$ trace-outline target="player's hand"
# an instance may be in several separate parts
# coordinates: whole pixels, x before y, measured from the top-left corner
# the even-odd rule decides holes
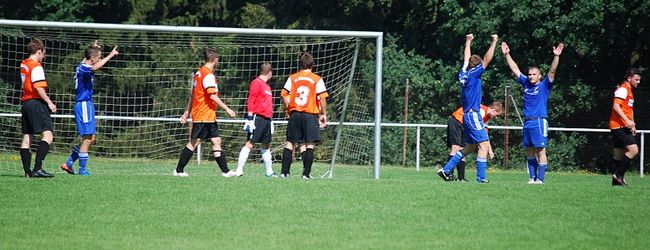
[[[470,33],[471,34],[467,34],[466,36],[466,40],[468,41],[472,41],[474,39],[474,35]]]
[[[232,110],[230,109],[226,109],[227,114],[232,118],[236,117],[236,113]]]
[[[489,150],[488,153],[489,159],[494,159],[495,157],[495,155],[493,151],[491,150]]]
[[[56,113],[57,109],[56,105],[50,102],[48,105],[48,107],[52,113]]]
[[[493,42],[499,41],[498,40],[498,35],[496,34],[492,34],[491,37]]]
[[[636,127],[632,127],[631,130],[632,135],[635,136],[636,134]]]
[[[249,115],[246,115],[246,117],[247,121],[244,123],[244,127],[243,128],[246,132],[251,133],[255,130],[254,117]]]
[[[560,56],[562,52],[564,47],[563,43],[559,43],[559,44],[556,48],[554,45],[553,50],[553,54],[556,56]]]
[[[115,46],[111,52],[110,51],[109,57],[111,57],[111,58],[119,54],[118,50],[117,52],[117,47],[119,46]]]
[[[625,122],[626,127],[630,129],[636,128],[635,127],[636,125],[634,121],[630,120],[629,120]]]
[[[186,110],[180,118],[180,122],[181,124],[185,124],[187,121],[188,117],[188,113]]]
[[[510,50],[508,45],[506,44],[508,43],[502,42],[501,45],[501,49],[503,54],[505,55],[510,53]]]
[[[326,121],[327,123],[327,118],[325,114],[321,114],[323,115],[319,116],[319,126],[322,130],[323,129],[327,126]]]

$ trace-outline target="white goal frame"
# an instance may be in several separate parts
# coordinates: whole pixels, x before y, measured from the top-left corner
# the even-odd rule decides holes
[[[375,39],[375,77],[374,134],[374,179],[379,179],[380,175],[380,168],[381,160],[380,156],[381,148],[381,124],[382,82],[382,76],[383,32],[361,31],[314,30],[274,29],[207,27],[174,26],[158,25],[111,24],[101,23],[89,23],[67,22],[16,20],[0,19],[0,25],[35,27],[70,28],[81,28],[101,30],[119,30],[142,31],[173,32],[185,32],[219,34],[267,35],[304,36],[327,36],[350,37]]]

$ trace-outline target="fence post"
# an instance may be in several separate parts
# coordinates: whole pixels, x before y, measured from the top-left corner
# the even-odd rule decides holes
[[[640,177],[644,177],[644,151],[645,133],[641,132],[641,139],[640,158]]]
[[[421,128],[420,126],[416,126],[416,171],[419,171],[420,165],[420,132]]]

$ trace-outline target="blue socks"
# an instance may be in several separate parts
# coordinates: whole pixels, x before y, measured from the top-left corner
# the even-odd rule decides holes
[[[465,156],[461,151],[459,151],[451,158],[443,168],[443,169],[446,174],[450,174],[456,166],[456,165],[460,163],[461,161]]]
[[[89,174],[89,173],[86,168],[87,163],[89,156],[87,152],[81,152],[78,157],[79,161],[79,174],[82,175]]]
[[[538,160],[534,157],[530,158],[527,158],[527,163],[528,171],[530,179],[537,180],[538,165],[537,161]]]
[[[79,146],[77,145],[75,146],[74,146],[70,155],[67,161],[66,160],[66,165],[70,167],[72,167],[73,166],[75,161],[79,158]]]
[[[487,160],[488,159],[484,158],[477,157],[477,181],[481,182],[485,180],[486,180],[487,170]]]
[[[537,176],[537,180],[544,182],[544,179],[547,168],[547,164],[545,163],[540,163],[538,167]]]

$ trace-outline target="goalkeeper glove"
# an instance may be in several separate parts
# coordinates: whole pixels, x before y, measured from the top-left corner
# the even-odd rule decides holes
[[[244,127],[243,128],[246,132],[250,133],[254,133],[253,132],[255,128],[254,120],[254,116],[246,115],[246,117],[247,121],[244,123]]]

